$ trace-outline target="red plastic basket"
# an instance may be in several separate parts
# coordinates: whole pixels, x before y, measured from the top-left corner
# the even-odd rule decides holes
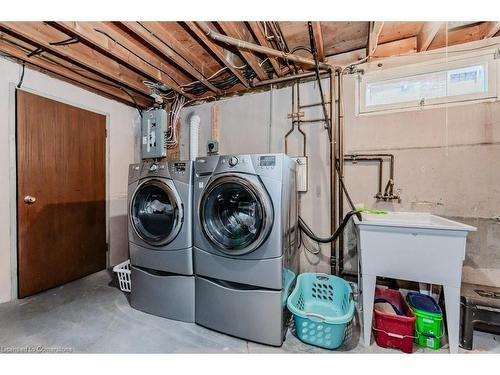
[[[395,315],[384,313],[374,309],[374,320],[373,329],[375,338],[377,345],[385,348],[390,347],[399,349],[406,353],[412,353],[413,349],[414,328],[416,317],[405,301],[403,297],[398,291],[389,289],[376,288],[375,293],[375,298],[383,298],[395,306],[399,311],[403,312],[406,316]]]

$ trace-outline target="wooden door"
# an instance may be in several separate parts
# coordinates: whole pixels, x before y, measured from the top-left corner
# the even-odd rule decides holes
[[[18,289],[20,298],[60,285],[106,268],[105,173],[105,142],[106,120],[105,116],[39,96],[17,89],[17,164],[18,250]]]

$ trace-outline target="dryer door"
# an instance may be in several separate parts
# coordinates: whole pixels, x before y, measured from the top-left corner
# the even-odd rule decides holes
[[[180,230],[183,219],[183,207],[178,194],[171,180],[151,178],[153,179],[146,179],[138,185],[134,193],[130,202],[130,220],[135,232],[142,240],[151,245],[156,246],[161,246],[170,242],[176,237]]]
[[[205,236],[223,253],[231,255],[239,255],[246,254],[258,248],[268,236],[273,224],[273,207],[269,195],[260,181],[254,176],[231,174],[224,174],[210,182],[206,188],[200,201],[200,219]]]

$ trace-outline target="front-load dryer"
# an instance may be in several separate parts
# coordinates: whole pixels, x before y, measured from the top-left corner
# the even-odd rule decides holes
[[[298,271],[297,232],[297,198],[295,162],[284,154],[263,154],[259,155],[229,155],[198,158],[195,162],[194,193],[194,258],[196,281],[196,322],[208,328],[253,341],[280,346],[286,332],[287,315],[286,301]]]
[[[158,316],[190,322],[194,322],[194,281],[192,247],[192,176],[193,170],[191,161],[163,161],[144,161],[139,164],[132,164],[129,168],[128,203],[128,228],[131,269],[131,305],[135,308]]]

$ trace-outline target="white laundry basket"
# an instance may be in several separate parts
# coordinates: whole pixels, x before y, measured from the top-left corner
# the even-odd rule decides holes
[[[118,276],[120,289],[125,292],[131,292],[131,281],[130,274],[131,276],[130,264],[130,260],[127,260],[113,267],[113,271],[117,273]]]

